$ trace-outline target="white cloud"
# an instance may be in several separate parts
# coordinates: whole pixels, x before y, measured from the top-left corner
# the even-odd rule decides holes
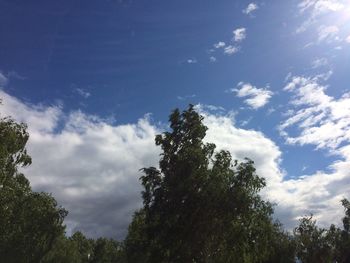
[[[152,124],[147,116],[134,123],[128,124],[113,125],[96,117],[77,111],[66,114],[61,107],[26,104],[0,90],[0,97],[4,99],[1,108],[2,116],[11,115],[18,120],[28,123],[30,135],[28,149],[33,159],[33,165],[25,169],[25,173],[32,183],[34,189],[52,192],[56,199],[71,212],[66,221],[69,229],[79,229],[91,236],[115,236],[123,238],[132,214],[141,205],[140,184],[138,179],[140,175],[139,168],[157,165],[160,151],[154,144],[154,136],[160,132],[159,128]],[[339,201],[349,190],[350,181],[348,171],[350,170],[349,159],[335,162],[332,167],[334,171],[331,175],[323,172],[293,180],[284,180],[285,174],[280,168],[282,153],[276,144],[260,132],[237,128],[233,113],[223,114],[223,107],[199,107],[205,117],[204,122],[209,128],[205,140],[216,144],[219,149],[225,149],[230,151],[234,159],[241,159],[248,157],[254,160],[259,175],[267,178],[267,187],[264,196],[277,203],[276,216],[289,227],[296,226],[296,217],[313,212],[321,222],[329,223],[340,219],[343,213]],[[350,156],[350,147],[343,147],[338,150],[344,156]],[[205,110],[214,110],[210,114]]]
[[[0,70],[0,88],[6,86],[7,82],[8,84],[8,79]]]
[[[331,26],[320,26],[318,30],[318,40],[319,42],[324,41],[330,42],[335,40],[339,40],[338,33],[339,33],[339,29],[337,26],[333,25]]]
[[[209,114],[203,111],[201,112],[205,117],[204,121],[208,128],[206,140],[215,143],[219,149],[229,150],[234,159],[242,160],[245,156],[254,160],[258,174],[267,179],[267,186],[263,193],[264,196],[277,204],[275,215],[289,230],[296,226],[298,217],[313,213],[321,225],[329,226],[330,222],[339,224],[343,215],[343,211],[339,201],[350,191],[350,177],[348,173],[350,166],[350,160],[335,162],[331,167],[334,171],[328,174],[324,172],[320,172],[306,176],[302,176],[296,179],[285,179],[285,173],[280,167],[282,153],[275,143],[266,137],[263,133],[252,130],[247,130],[236,127],[235,121],[232,115],[219,115]],[[350,156],[350,147],[342,150]]]
[[[313,16],[317,16],[328,12],[335,12],[343,9],[344,7],[343,1],[337,0],[303,0],[298,6],[301,13],[303,13],[310,10]]]
[[[30,134],[28,149],[33,159],[33,164],[24,171],[30,180],[34,189],[52,192],[55,197],[69,212],[66,222],[70,230],[74,228],[82,230],[90,236],[104,235],[122,237],[134,211],[141,205],[139,176],[141,175],[138,169],[152,165],[156,165],[159,152],[154,143],[154,137],[158,132],[157,128],[151,124],[147,117],[142,118],[136,123],[113,126],[95,116],[87,115],[78,111],[65,114],[60,107],[28,105],[0,91],[0,96],[3,100],[1,111],[2,116],[12,115],[16,120],[27,122]],[[59,131],[58,125],[62,126]]]
[[[303,23],[297,28],[296,33],[300,33],[304,32],[309,29],[322,27],[325,28],[332,26],[336,26],[342,35],[344,29],[346,29],[349,22],[350,16],[349,18],[350,7],[348,4],[348,0],[301,0],[298,6],[299,13],[304,19]],[[329,25],[329,21],[335,24],[333,25]]]
[[[228,55],[232,55],[238,52],[240,48],[239,46],[235,45],[226,45],[226,43],[222,41],[219,41],[213,45],[215,49],[223,49],[224,54]],[[240,42],[244,40],[246,37],[246,29],[244,28],[238,28],[233,31],[233,37],[232,41],[236,42]],[[216,61],[216,57],[212,57],[210,58],[211,62],[215,62]],[[214,52],[214,48],[213,50],[209,50],[212,52]]]
[[[255,11],[259,8],[257,4],[255,3],[249,3],[251,4],[247,4],[249,5],[242,11],[243,13],[248,15],[249,14],[253,13]]]
[[[328,225],[332,222],[339,222],[342,216],[339,207],[339,201],[350,193],[350,173],[349,175],[350,164],[350,93],[346,93],[341,97],[337,99],[326,94],[326,86],[320,83],[328,78],[321,75],[314,77],[305,77],[295,76],[290,78],[284,90],[293,93],[293,98],[290,103],[292,107],[289,111],[287,119],[283,121],[279,127],[281,134],[286,140],[286,143],[302,145],[314,145],[319,149],[321,148],[340,158],[329,166],[330,172],[325,172],[321,171],[295,180],[290,180],[286,182],[295,195],[299,197],[295,199],[298,210],[308,213],[313,212],[317,217],[322,225]],[[301,208],[303,205],[315,211],[307,211]],[[296,134],[293,138],[289,134],[289,128]]]
[[[233,39],[235,42],[239,42],[243,41],[246,37],[246,28],[238,28],[233,31]]]
[[[239,48],[235,46],[230,45],[224,48],[224,53],[228,55],[232,55],[238,52],[239,50]]]
[[[301,145],[312,144],[319,148],[332,149],[334,152],[344,142],[350,143],[350,93],[345,93],[341,98],[337,99],[326,94],[326,86],[319,84],[322,80],[320,76],[312,78],[294,76],[286,86],[285,90],[293,93],[294,97],[290,104],[295,107],[292,111],[292,115],[280,125],[280,130],[285,137],[288,143]],[[301,131],[299,135],[294,137],[289,136],[286,129],[295,125]]]
[[[220,42],[214,44],[214,46],[216,49],[225,47],[226,43],[225,45],[225,42],[220,41]]]
[[[271,91],[265,88],[258,88],[254,86],[253,87],[250,83],[246,83],[240,82],[238,85],[238,89],[236,88],[231,90],[231,91],[236,92],[237,97],[243,98],[247,98],[243,101],[252,108],[257,109],[266,105],[269,101],[273,94]]]

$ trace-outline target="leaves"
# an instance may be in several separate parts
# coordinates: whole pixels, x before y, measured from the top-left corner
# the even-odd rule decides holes
[[[159,170],[154,167],[141,169],[145,174],[140,178],[144,189],[142,193],[144,207],[135,215],[130,227],[126,243],[127,254],[130,262],[136,262],[141,258],[146,262],[228,262],[227,258],[232,258],[231,262],[241,262],[260,261],[269,256],[269,243],[274,229],[271,216],[273,212],[271,204],[262,200],[258,193],[265,185],[265,180],[256,175],[252,160],[246,159],[243,163],[233,162],[230,153],[226,151],[215,152],[215,145],[203,142],[207,128],[203,123],[203,117],[197,113],[191,104],[188,109],[181,113],[176,108],[169,118],[171,131],[167,131],[155,138],[156,145],[160,146],[163,150],[159,163]]]
[[[30,262],[37,263],[43,258],[52,247],[57,237],[64,233],[63,220],[67,214],[66,210],[58,206],[54,198],[50,194],[33,192],[28,181],[23,174],[18,172],[18,168],[26,166],[31,164],[31,159],[25,147],[29,137],[24,124],[19,124],[9,118],[0,119],[0,258],[6,262]]]

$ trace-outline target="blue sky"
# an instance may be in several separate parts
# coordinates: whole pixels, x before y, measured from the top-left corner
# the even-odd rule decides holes
[[[59,202],[71,211],[66,221],[69,231],[79,229],[91,236],[104,235],[122,238],[133,211],[140,205],[139,168],[156,164],[159,151],[153,144],[153,136],[165,129],[169,112],[176,107],[183,109],[190,103],[195,104],[205,117],[209,130],[207,139],[230,151],[235,158],[249,157],[256,160],[258,173],[267,178],[269,186],[263,194],[269,199],[277,203],[276,216],[289,228],[295,226],[297,217],[312,212],[322,225],[340,220],[342,212],[339,200],[348,196],[350,188],[350,89],[350,2],[343,0],[240,1],[134,1],[130,0],[80,1],[14,1],[0,0],[0,96],[3,100],[1,115],[10,115],[19,120],[28,123],[31,139],[28,146],[35,163],[25,171],[35,189],[52,192]]]

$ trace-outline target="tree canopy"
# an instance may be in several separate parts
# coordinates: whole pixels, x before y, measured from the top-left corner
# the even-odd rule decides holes
[[[18,167],[24,167],[32,163],[25,147],[29,137],[29,135],[24,124],[17,123],[10,118],[4,118],[0,120],[0,259],[7,263],[16,262],[20,262],[37,263],[50,251],[57,237],[64,233],[63,219],[67,214],[66,210],[58,206],[56,201],[50,194],[44,193],[33,192],[28,181],[23,174],[18,171]]]
[[[181,114],[179,110],[174,110],[169,119],[171,130],[156,136],[155,143],[161,147],[162,152],[159,164],[159,169],[154,167],[143,168],[144,175],[141,179],[144,190],[142,194],[144,207],[136,213],[130,226],[126,244],[128,258],[133,262],[140,262],[140,257],[145,262],[261,262],[271,256],[270,244],[279,227],[272,221],[273,207],[269,202],[262,200],[259,192],[265,185],[265,180],[256,174],[253,161],[247,158],[244,162],[233,161],[229,152],[223,150],[215,151],[215,144],[203,142],[207,128],[203,123],[203,117],[191,106]],[[137,251],[143,255],[137,256]]]
[[[103,237],[95,239],[87,238],[79,231],[70,236],[66,235],[63,221],[68,212],[58,204],[51,194],[33,191],[27,178],[20,172],[22,168],[31,164],[31,158],[27,152],[26,146],[29,136],[26,125],[7,118],[0,118],[0,261],[7,263],[155,263],[191,262],[204,263],[250,262],[275,263],[301,262],[306,263],[350,262],[350,202],[346,199],[341,200],[346,214],[342,217],[343,228],[331,224],[329,228],[320,228],[311,215],[301,218],[299,224],[292,233],[285,231],[280,223],[273,219],[273,205],[261,197],[259,193],[266,185],[265,179],[258,176],[252,160],[233,160],[229,152],[224,150],[216,150],[215,144],[203,142],[208,128],[203,124],[203,117],[190,105],[188,109],[181,112],[176,108],[169,117],[170,125],[169,129],[155,138],[155,143],[162,148],[158,167],[141,168],[143,174],[140,179],[143,187],[142,195],[143,207],[135,212],[125,240],[121,242]]]

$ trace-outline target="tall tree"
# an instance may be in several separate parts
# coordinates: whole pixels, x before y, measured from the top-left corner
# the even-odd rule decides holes
[[[270,243],[277,228],[271,218],[273,211],[272,204],[261,199],[259,192],[265,185],[265,180],[256,174],[253,161],[246,159],[243,163],[233,162],[229,151],[221,151],[215,152],[215,144],[203,142],[207,128],[203,123],[203,117],[197,113],[191,104],[187,111],[181,112],[175,109],[169,118],[171,130],[156,136],[155,143],[162,148],[159,169],[153,167],[143,168],[144,175],[141,179],[144,190],[142,194],[144,207],[134,215],[126,241],[126,249],[129,262],[139,262],[141,257],[143,262],[260,262],[270,257],[272,253]]]
[[[64,209],[58,206],[56,201],[51,195],[44,193],[33,192],[28,181],[23,174],[18,171],[18,167],[24,167],[31,164],[31,159],[25,147],[29,137],[26,127],[26,125],[17,123],[10,118],[2,118],[0,121],[0,256],[1,260],[8,263],[17,262],[29,263],[30,262],[36,263],[40,261],[53,245],[57,237],[63,234],[64,231],[63,220],[67,213]]]
[[[343,224],[343,229],[338,231],[339,234],[337,239],[335,238],[336,242],[337,254],[337,262],[343,262],[341,263],[350,262],[350,203],[347,199],[343,199],[341,202],[345,210],[345,215],[342,220]]]
[[[94,243],[93,240],[89,239],[88,239],[84,236],[82,232],[78,231],[77,230],[69,239],[70,241],[76,244],[81,260],[81,262],[90,262],[88,261],[92,258],[93,252]]]

